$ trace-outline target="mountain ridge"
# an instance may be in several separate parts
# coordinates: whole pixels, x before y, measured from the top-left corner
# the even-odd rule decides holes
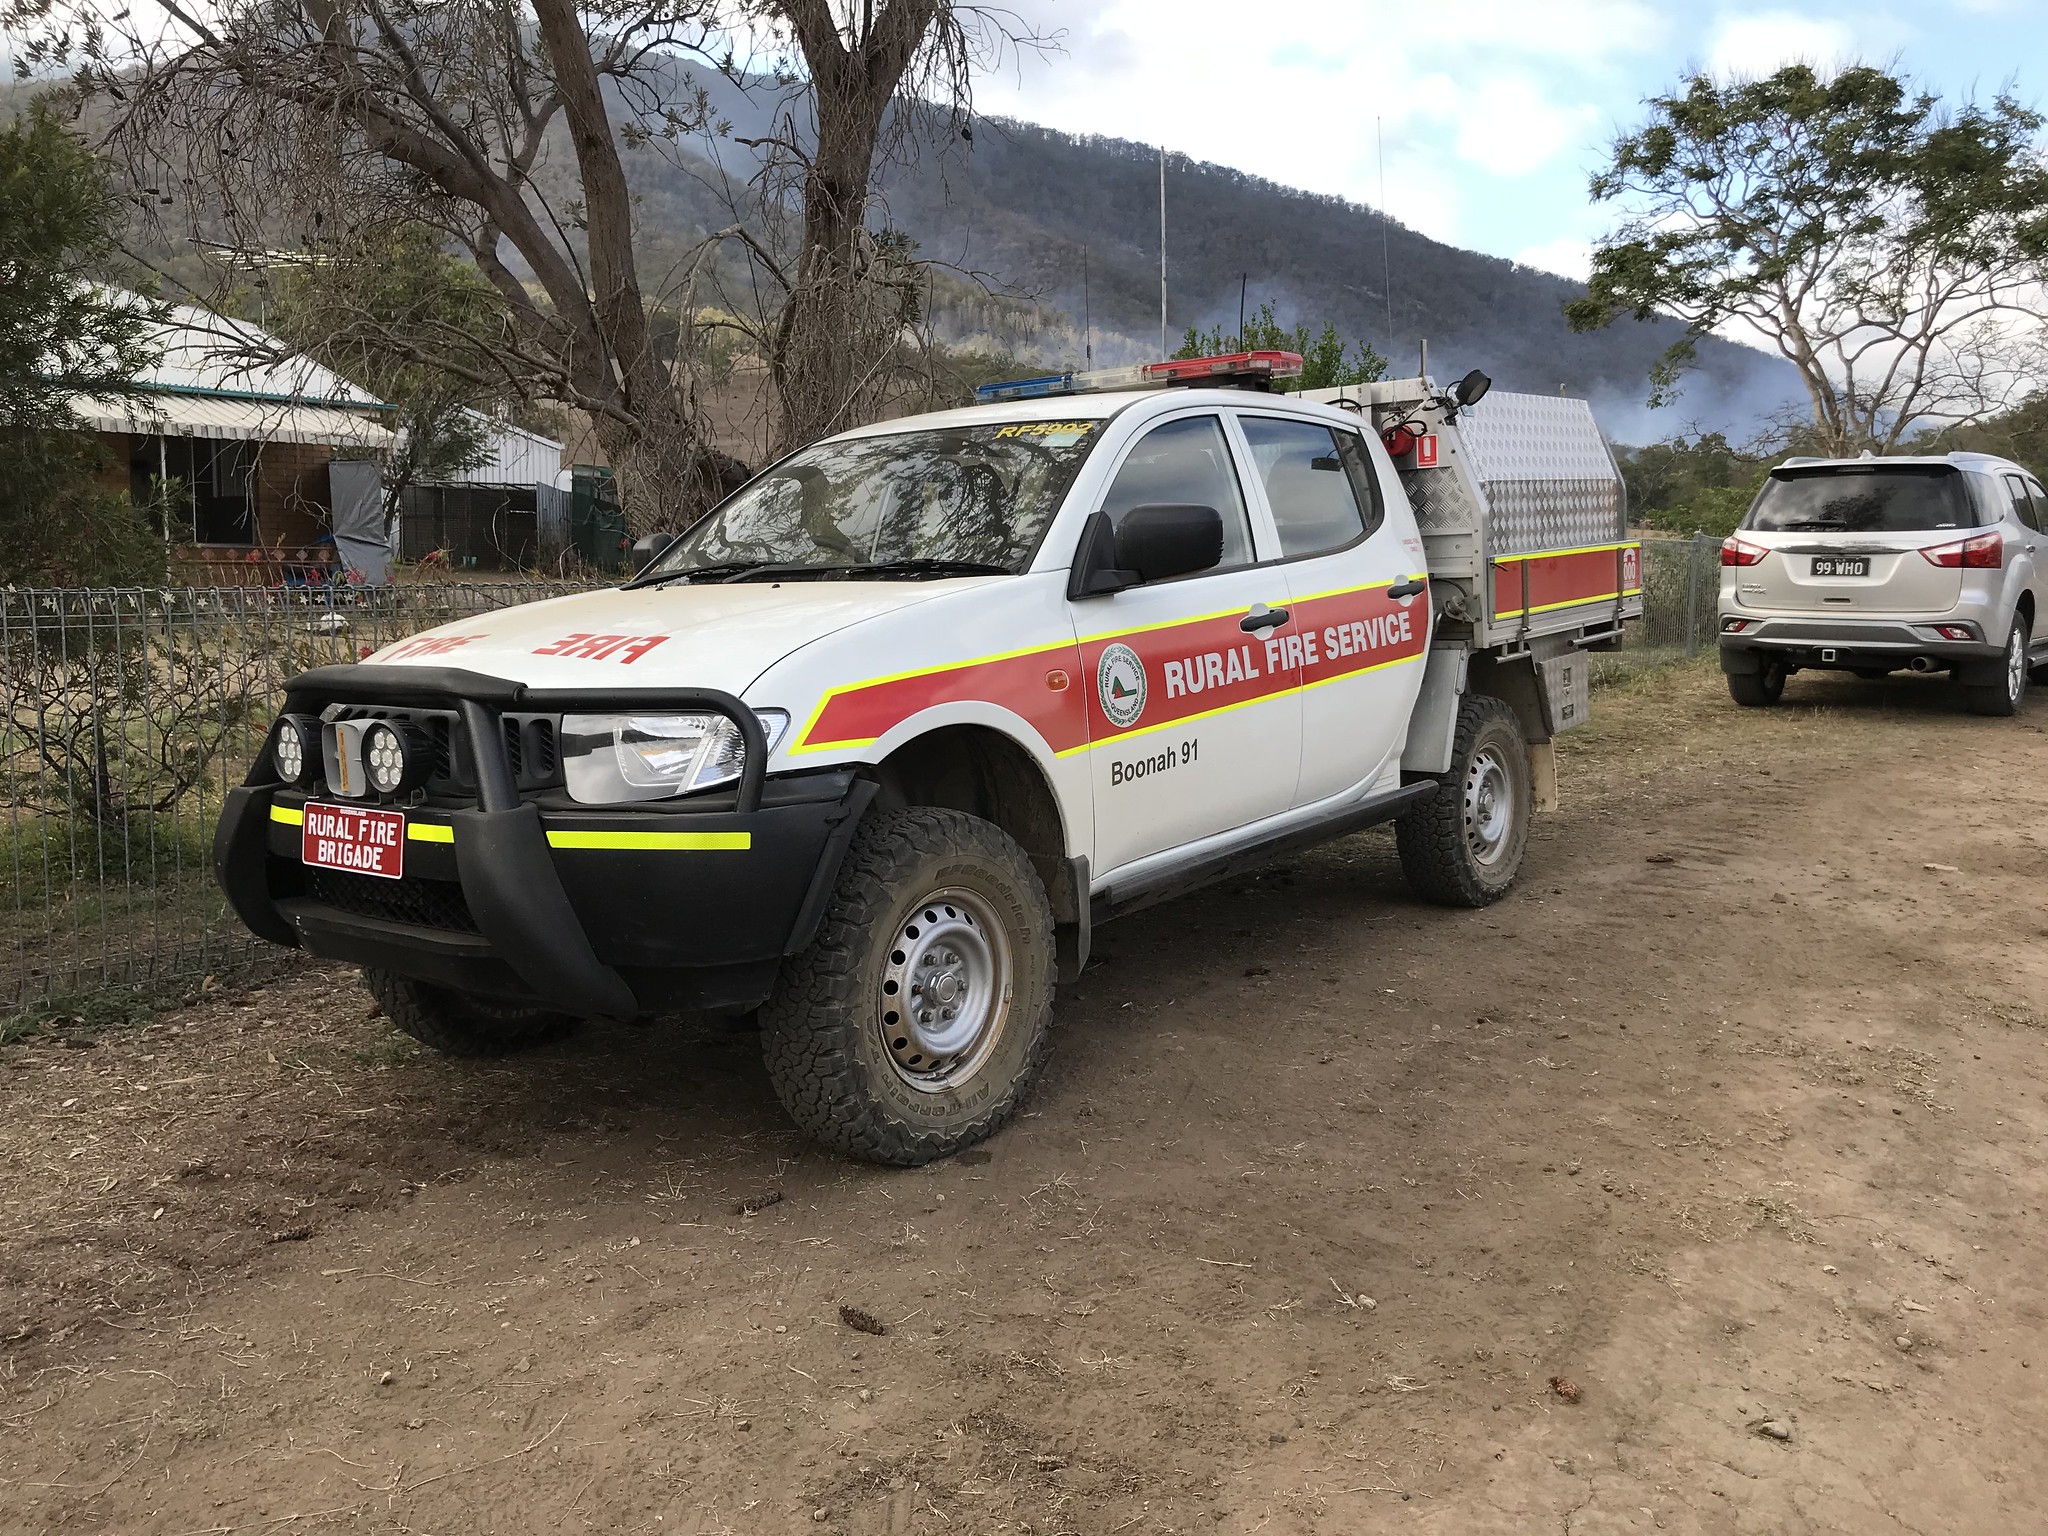
[[[1683,332],[1679,321],[1622,319],[1605,331],[1580,336],[1566,326],[1563,306],[1586,290],[1572,279],[1441,242],[1350,199],[1305,190],[1167,151],[1168,350],[1190,329],[1236,331],[1241,277],[1250,312],[1270,301],[1283,324],[1334,325],[1347,341],[1364,339],[1386,356],[1395,375],[1416,371],[1420,342],[1428,340],[1434,374],[1451,377],[1479,365],[1504,389],[1584,395],[1615,439],[1639,443],[1703,429],[1747,439],[1800,394],[1795,373],[1781,358],[1720,338],[1706,337],[1675,406],[1647,408],[1651,364]],[[969,316],[942,316],[941,340],[1011,351],[1025,365],[1084,366],[1088,332],[1097,366],[1153,359],[1159,350],[1158,148],[1123,139],[1074,133],[1008,117],[976,118],[971,141],[946,132],[938,108],[909,106],[923,121],[897,123],[897,140],[912,152],[877,167],[875,220],[915,240],[921,257],[982,277],[999,293],[1036,301],[1047,313],[1033,334],[976,336]],[[773,88],[746,89],[723,76],[691,75],[728,131],[718,140],[721,166],[686,150],[689,168],[656,154],[633,155],[635,180],[645,184],[642,238],[657,243],[699,236],[726,221],[706,183],[749,174],[754,164],[742,141],[773,130],[778,118]],[[1382,264],[1392,267],[1392,333]]]

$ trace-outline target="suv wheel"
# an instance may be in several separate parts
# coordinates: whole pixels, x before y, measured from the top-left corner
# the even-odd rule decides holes
[[[1023,850],[995,825],[961,812],[919,807],[870,813],[855,835],[818,936],[808,949],[786,961],[761,1018],[765,1061],[777,1096],[802,1130],[831,1151],[880,1164],[915,1166],[950,1155],[988,1137],[1014,1113],[1042,1072],[1049,1048],[1054,974],[1053,921],[1044,888]]]
[[[1727,681],[1730,695],[1737,704],[1744,707],[1767,707],[1776,705],[1781,699],[1789,673],[1788,665],[1779,658],[1760,658],[1758,671],[1752,674],[1728,674]]]
[[[2030,634],[2024,615],[2016,615],[2006,642],[1998,681],[1987,685],[1966,687],[1964,691],[1966,705],[1972,713],[1988,716],[2011,716],[2018,713],[2028,681],[2028,657]]]
[[[482,1059],[500,1057],[565,1038],[574,1031],[579,1021],[565,1014],[539,1007],[495,1001],[442,988],[384,970],[365,967],[364,982],[388,1020],[401,1031],[445,1056]]]
[[[1397,846],[1404,875],[1416,894],[1441,905],[1484,907],[1504,896],[1517,878],[1526,847],[1533,799],[1533,777],[1519,719],[1505,702],[1486,695],[1467,695],[1460,704],[1452,765],[1435,794],[1406,811],[1396,822]]]

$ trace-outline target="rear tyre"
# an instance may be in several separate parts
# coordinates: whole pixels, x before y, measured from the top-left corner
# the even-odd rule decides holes
[[[443,1055],[459,1058],[485,1059],[501,1057],[562,1039],[574,1032],[579,1021],[563,1013],[538,1007],[506,1003],[452,991],[387,971],[366,967],[363,971],[364,983],[389,1021],[402,1032]]]
[[[785,963],[761,1018],[764,1059],[777,1095],[798,1127],[824,1147],[845,1156],[893,1166],[917,1166],[952,1154],[988,1137],[1011,1117],[1041,1075],[1049,1052],[1055,962],[1052,917],[1044,888],[1023,849],[990,822],[952,810],[917,807],[870,813],[854,837],[816,940]]]
[[[2024,698],[2029,672],[2027,660],[2031,633],[2023,615],[2017,615],[2008,636],[2001,663],[1999,680],[1993,684],[1964,687],[1965,704],[1972,713],[1985,716],[2011,716],[2017,714]]]
[[[1762,658],[1758,671],[1752,674],[1728,674],[1727,681],[1730,695],[1737,704],[1744,707],[1767,707],[1776,705],[1782,697],[1790,671],[1785,663],[1774,658]]]
[[[1467,695],[1460,705],[1451,766],[1436,792],[1404,813],[1396,822],[1396,840],[1404,876],[1417,895],[1444,906],[1483,907],[1505,896],[1518,876],[1526,848],[1533,802],[1533,777],[1526,743],[1517,716],[1505,702],[1487,695]]]

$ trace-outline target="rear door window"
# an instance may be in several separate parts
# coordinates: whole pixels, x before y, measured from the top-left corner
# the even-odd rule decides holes
[[[1239,418],[1266,492],[1280,539],[1282,557],[1290,559],[1332,551],[1354,543],[1379,521],[1377,486],[1360,438],[1318,423],[1242,414]]]
[[[1778,470],[1772,474],[1742,526],[1762,532],[1861,533],[1911,533],[1977,527],[1978,519],[1960,472],[1948,466],[1896,465],[1876,467],[1834,467]]]
[[[2031,497],[2027,483],[2021,476],[2009,474],[2004,477],[2005,485],[2009,493],[2014,514],[2022,524],[2037,531],[2041,528],[2041,508]]]

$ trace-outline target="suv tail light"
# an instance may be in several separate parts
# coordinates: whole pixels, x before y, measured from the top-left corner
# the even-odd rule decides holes
[[[1766,548],[1753,545],[1732,536],[1724,541],[1720,551],[1720,564],[1725,567],[1747,567],[1759,564],[1769,552]]]
[[[2003,566],[2003,537],[1995,530],[1955,543],[1923,549],[1919,553],[1932,565],[1944,568],[1977,569],[1997,569]]]

